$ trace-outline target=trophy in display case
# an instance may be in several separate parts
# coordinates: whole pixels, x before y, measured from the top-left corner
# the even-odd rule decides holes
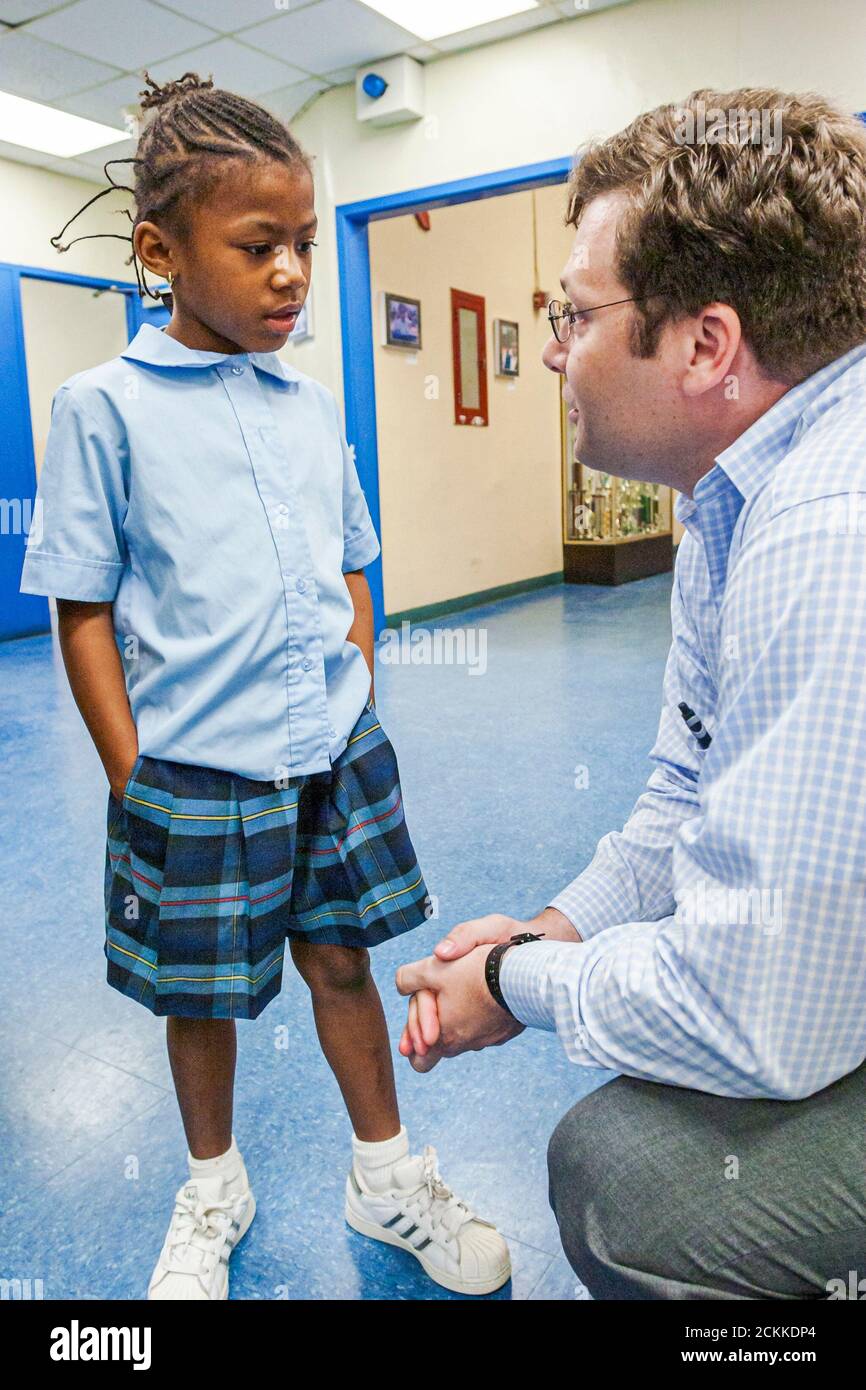
[[[564,524],[563,539],[565,581],[616,584],[670,570],[673,563],[671,520],[671,488],[622,478],[585,467],[575,455],[574,429],[563,402],[561,409],[562,431]]]

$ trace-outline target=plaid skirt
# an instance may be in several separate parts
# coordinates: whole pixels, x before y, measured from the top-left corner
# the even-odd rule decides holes
[[[404,819],[396,756],[370,702],[330,772],[288,779],[285,788],[212,769],[138,756],[121,803],[109,792],[105,876],[107,978],[110,985],[161,1015],[212,1018],[255,1018],[280,990],[286,936],[350,947],[371,947],[425,922],[429,900]]]

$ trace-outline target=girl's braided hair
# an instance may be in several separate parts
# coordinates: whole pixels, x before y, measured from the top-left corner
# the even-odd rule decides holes
[[[221,174],[219,161],[227,159],[259,160],[268,158],[312,170],[311,160],[283,123],[257,104],[228,91],[214,87],[212,78],[203,79],[191,71],[161,87],[143,72],[148,88],[140,93],[143,121],[134,158],[108,161],[103,168],[110,185],[85,203],[50,242],[61,253],[77,241],[109,235],[130,242],[133,251],[127,263],[134,265],[140,297],[160,298],[170,309],[172,301],[171,293],[154,293],[148,285],[134,248],[134,228],[143,220],[167,220],[181,235],[186,227],[185,214],[190,204],[203,196]],[[118,188],[133,194],[137,214],[121,209],[132,224],[132,234],[101,233],[75,238],[65,245],[60,242],[65,231],[78,216],[99,199]],[[108,170],[114,164],[133,164],[134,185],[117,184]]]

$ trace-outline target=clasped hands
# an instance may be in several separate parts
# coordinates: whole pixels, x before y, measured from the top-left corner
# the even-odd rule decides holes
[[[565,916],[554,908],[548,908],[528,923],[498,913],[458,924],[434,949],[434,955],[398,968],[395,985],[401,994],[409,997],[407,1021],[398,1048],[417,1072],[428,1072],[440,1059],[505,1043],[524,1031],[524,1027],[495,1001],[485,981],[485,965],[491,946],[524,932],[543,933],[546,939],[580,941],[579,935]],[[511,949],[531,949],[523,945]]]

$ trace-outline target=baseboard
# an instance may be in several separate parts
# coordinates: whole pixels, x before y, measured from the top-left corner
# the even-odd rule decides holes
[[[386,615],[385,620],[386,627],[400,627],[403,622],[417,623],[432,618],[440,617],[499,600],[563,582],[563,570],[522,580],[431,604]]]

